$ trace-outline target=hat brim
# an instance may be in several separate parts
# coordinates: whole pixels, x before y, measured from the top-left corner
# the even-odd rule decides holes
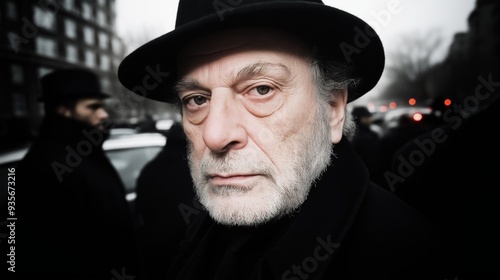
[[[177,55],[184,45],[193,39],[208,33],[229,28],[249,26],[274,27],[283,27],[301,36],[305,36],[310,40],[314,40],[323,53],[353,67],[352,75],[361,80],[354,91],[349,92],[348,103],[353,101],[369,91],[376,85],[382,74],[385,64],[385,56],[383,47],[379,37],[369,25],[358,17],[344,11],[326,5],[306,2],[269,2],[237,7],[218,15],[214,14],[183,25],[141,46],[124,58],[118,69],[118,78],[125,87],[135,93],[150,99],[170,103],[174,103],[177,97],[174,96],[173,88],[177,79]]]
[[[37,99],[38,102],[51,102],[65,100],[71,100],[78,99],[91,98],[106,99],[111,97],[109,94],[101,92],[90,92],[88,93],[82,93],[62,94],[58,94],[51,96],[42,96]]]

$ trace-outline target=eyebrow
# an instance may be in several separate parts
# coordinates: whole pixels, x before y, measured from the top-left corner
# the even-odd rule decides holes
[[[204,89],[206,88],[202,87],[200,83],[196,79],[190,78],[184,78],[180,80],[175,84],[174,89],[175,93],[180,93],[184,91],[187,91],[195,89]]]
[[[286,65],[279,63],[262,62],[258,62],[246,66],[239,70],[236,75],[236,81],[248,80],[268,73],[272,73],[280,79],[287,80],[291,75],[291,71]],[[202,86],[198,80],[191,78],[183,78],[178,81],[174,87],[175,93],[197,89],[202,89],[208,91],[210,90]]]
[[[279,63],[262,62],[258,62],[247,66],[238,71],[236,78],[238,81],[245,80],[257,77],[267,73],[272,73],[278,77],[282,79],[286,79],[291,76],[291,71],[286,65]]]
[[[90,103],[85,106],[88,108],[92,109],[96,110],[94,109],[104,108],[104,104],[100,102],[92,102],[94,103]]]

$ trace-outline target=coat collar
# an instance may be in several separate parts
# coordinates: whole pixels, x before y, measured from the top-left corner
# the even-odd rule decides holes
[[[82,141],[88,141],[96,146],[101,147],[104,141],[108,138],[109,134],[101,131],[94,127],[81,121],[57,115],[47,115],[42,122],[40,129],[39,138],[44,139],[50,139],[50,143],[56,144],[57,143],[67,145],[75,145]]]
[[[350,228],[363,201],[369,185],[369,179],[367,170],[348,142],[344,137],[339,144],[334,147],[335,154],[332,158],[330,166],[318,182],[311,190],[309,195],[287,231],[279,240],[266,257],[266,261],[274,274],[280,279],[285,272],[291,269],[292,265],[300,265],[309,257],[314,257],[316,248],[322,248],[322,256],[326,258],[325,254],[332,256],[336,254],[336,248],[341,247],[347,232]],[[326,265],[320,265],[317,270],[326,267]],[[317,271],[316,275],[322,275],[321,271]],[[331,257],[322,264],[324,264],[333,258]]]

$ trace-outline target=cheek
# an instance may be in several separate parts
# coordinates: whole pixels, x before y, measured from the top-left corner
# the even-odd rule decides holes
[[[281,166],[283,159],[283,154],[291,144],[297,134],[298,135],[303,128],[299,123],[303,120],[302,116],[293,114],[294,115],[279,112],[265,119],[256,119],[247,122],[247,131],[250,137],[258,148],[260,150],[274,163]]]
[[[185,133],[192,151],[195,158],[199,158],[201,153],[202,153],[205,148],[205,145],[202,136],[202,130],[201,126],[192,125],[188,120],[183,119],[183,125]]]
[[[252,128],[247,132],[249,132],[249,136],[263,152],[269,155],[274,148],[279,150],[280,142],[283,137],[281,136],[282,134],[281,129],[278,125],[270,123],[265,121],[261,122],[258,121],[248,126]]]
[[[276,117],[274,124],[276,130],[281,132],[281,136],[283,137],[283,141],[287,141],[292,138],[296,135],[301,133],[301,131],[313,125],[316,120],[316,116],[317,104],[313,100],[305,99],[296,100],[285,110],[281,112]]]
[[[247,120],[247,128],[250,136],[260,148],[262,150],[271,157],[276,150],[275,158],[279,156],[279,152],[289,145],[306,127],[314,125],[315,120],[317,103],[306,98],[292,98],[286,101],[289,103],[269,117],[250,120]],[[306,106],[303,104],[311,104]]]

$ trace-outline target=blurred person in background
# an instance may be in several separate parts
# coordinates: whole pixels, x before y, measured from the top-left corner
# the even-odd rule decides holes
[[[382,136],[380,140],[377,164],[381,175],[377,181],[378,184],[387,189],[390,190],[387,180],[383,176],[384,172],[391,170],[392,159],[398,156],[397,151],[400,148],[409,141],[426,131],[423,127],[415,123],[410,115],[406,114],[402,114],[398,119],[397,125],[388,129]]]
[[[372,114],[366,106],[357,106],[352,108],[351,114],[356,125],[356,130],[351,142],[357,154],[362,158],[368,169],[372,180],[376,181],[380,179],[380,170],[378,167],[378,155],[380,144],[380,135],[372,129]]]
[[[166,279],[166,268],[173,260],[180,249],[180,243],[190,222],[200,213],[201,208],[196,204],[195,195],[187,160],[187,140],[181,122],[175,122],[167,132],[167,143],[159,154],[152,160],[144,166],[139,175],[136,185],[136,216],[138,227],[141,270],[145,279]]]
[[[16,169],[18,225],[16,230],[17,238],[17,271],[15,275],[32,279],[112,279],[114,270],[121,274],[124,268],[129,274],[138,273],[136,268],[137,262],[136,242],[132,219],[125,196],[124,186],[119,175],[103,151],[102,145],[109,135],[108,130],[110,125],[103,101],[110,96],[101,91],[100,83],[96,74],[85,69],[62,69],[51,72],[41,78],[42,95],[40,101],[44,103],[45,113],[37,138]]]
[[[396,196],[371,182],[366,167],[349,142],[354,126],[346,105],[371,90],[377,83],[384,68],[385,54],[378,35],[362,20],[350,14],[316,1],[247,0],[226,9],[209,1],[180,0],[175,30],[145,44],[128,55],[119,66],[118,76],[122,84],[130,90],[154,100],[178,104],[182,114],[182,122],[188,141],[188,163],[197,196],[204,209],[188,227],[178,255],[168,270],[169,279],[442,279],[435,262],[438,236],[428,221]],[[148,89],[136,87],[154,70],[158,86]]]
[[[153,117],[149,114],[145,114],[144,118],[140,121],[139,121],[137,129],[139,133],[147,133],[158,132],[158,131],[156,127],[156,122]]]

